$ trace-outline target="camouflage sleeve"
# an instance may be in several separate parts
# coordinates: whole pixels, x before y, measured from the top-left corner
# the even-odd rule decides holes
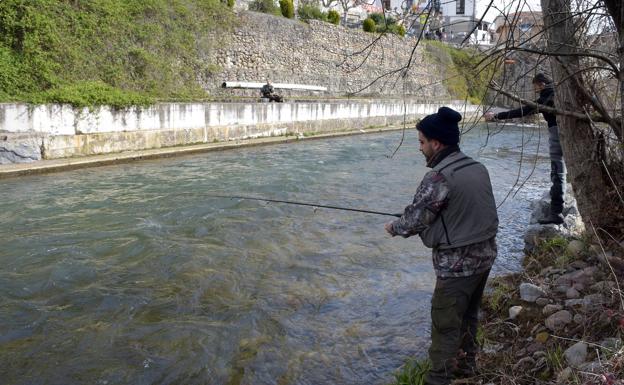
[[[406,237],[419,234],[435,221],[440,211],[446,206],[449,190],[448,184],[443,175],[435,171],[429,171],[424,177],[415,194],[413,203],[406,207],[402,216],[397,220],[392,223],[392,228],[395,235],[399,235]]]

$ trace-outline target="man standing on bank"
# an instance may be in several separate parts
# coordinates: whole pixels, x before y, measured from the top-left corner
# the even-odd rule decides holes
[[[486,113],[484,116],[487,121],[492,121],[516,118],[530,115],[541,112],[548,125],[549,135],[549,151],[551,163],[551,184],[550,194],[551,200],[549,216],[538,221],[541,224],[560,224],[564,222],[563,212],[566,183],[566,169],[563,157],[563,153],[560,142],[555,114],[543,111],[540,111],[538,107],[524,105],[519,108],[495,114],[491,112]],[[532,81],[535,91],[539,93],[539,97],[534,103],[554,108],[554,90],[552,80],[540,73],[535,76]]]
[[[431,345],[428,353],[433,366],[426,378],[426,385],[448,385],[454,377],[468,377],[476,374],[476,356],[478,348],[476,337],[479,309],[484,288],[491,268],[497,254],[496,236],[498,228],[498,219],[494,197],[488,171],[482,164],[462,153],[459,147],[459,129],[458,124],[462,117],[458,112],[446,107],[441,107],[436,114],[429,115],[418,123],[420,149],[432,171],[426,174],[416,191],[413,201],[398,220],[386,224],[385,229],[389,234],[407,237],[418,234],[425,245],[431,248],[434,268],[437,277],[431,305]]]

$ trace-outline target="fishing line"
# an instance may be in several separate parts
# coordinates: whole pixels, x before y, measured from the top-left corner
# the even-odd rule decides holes
[[[380,215],[397,217],[401,217],[403,214],[398,214],[376,211],[353,208],[319,204],[316,203],[300,202],[284,200],[271,199],[258,197],[244,196],[237,196],[209,194],[204,196],[211,198],[237,199],[244,200],[248,200],[268,202],[289,204],[293,205],[306,206],[318,208],[324,208],[337,210],[358,212],[372,214]]]

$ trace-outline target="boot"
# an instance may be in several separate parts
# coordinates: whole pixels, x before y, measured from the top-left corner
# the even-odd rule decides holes
[[[561,224],[564,222],[564,218],[562,214],[560,213],[550,213],[550,215],[546,217],[539,220],[538,221],[539,224]]]
[[[476,360],[474,356],[468,357],[465,356],[464,352],[462,357],[461,355],[457,360],[456,364],[453,369],[452,374],[455,379],[466,378],[474,377],[480,374],[477,368]]]

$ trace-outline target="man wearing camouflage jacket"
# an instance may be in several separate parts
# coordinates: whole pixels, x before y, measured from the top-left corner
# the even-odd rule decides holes
[[[498,227],[498,220],[492,188],[487,169],[480,163],[462,153],[458,146],[460,113],[446,107],[441,107],[436,114],[429,115],[418,123],[420,148],[432,170],[426,174],[417,190],[412,204],[406,207],[402,217],[385,225],[386,231],[393,236],[398,235],[405,237],[419,235],[426,246],[432,248],[433,263],[437,278],[432,300],[431,316],[432,320],[431,335],[432,342],[429,351],[432,368],[426,377],[426,385],[447,385],[455,377],[466,377],[476,373],[476,355],[478,348],[476,340],[478,313],[484,288],[491,268],[497,254],[496,235]]]

